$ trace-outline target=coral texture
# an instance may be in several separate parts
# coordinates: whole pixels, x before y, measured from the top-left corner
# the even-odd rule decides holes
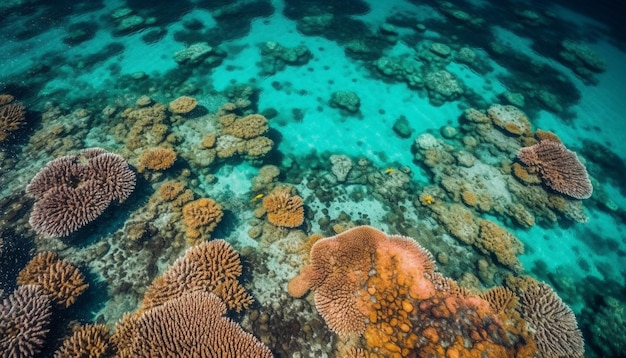
[[[543,283],[537,283],[529,285],[520,296],[523,318],[530,323],[535,330],[535,338],[538,349],[542,357],[579,357],[584,355],[584,343],[581,331],[578,328],[575,315],[572,311],[557,295],[549,286]]]
[[[144,312],[136,319],[135,324],[134,336],[131,342],[130,351],[133,357],[172,357],[176,356],[193,357],[246,357],[255,358],[272,357],[271,351],[253,336],[242,329],[238,324],[223,316],[226,312],[226,305],[214,294],[203,291],[195,291],[173,299],[159,306]]]
[[[175,162],[177,157],[176,153],[173,149],[164,147],[155,147],[147,150],[143,152],[140,158],[140,163],[142,167],[152,170],[164,170],[170,168]]]
[[[169,109],[172,113],[177,114],[185,114],[190,112],[197,107],[198,102],[195,98],[187,96],[181,96],[169,103]]]
[[[48,236],[67,236],[83,227],[101,215],[113,201],[122,202],[128,198],[135,188],[136,180],[135,174],[124,159],[118,155],[107,152],[100,148],[89,148],[77,154],[60,157],[49,162],[33,177],[26,188],[26,192],[36,199],[29,221],[34,230],[38,233]]]
[[[502,129],[507,133],[515,135],[529,135],[531,132],[531,125],[526,115],[521,110],[514,106],[510,105],[493,104],[487,111],[488,116],[492,119],[494,125]]]
[[[41,252],[31,259],[27,265],[22,269],[18,275],[17,282],[21,285],[36,284],[42,287],[54,302],[63,307],[68,307],[73,304],[76,300],[89,286],[85,281],[84,277],[78,269],[66,261],[59,259],[55,253],[49,252]]]
[[[542,181],[549,187],[558,192],[577,199],[584,199],[588,198],[592,195],[593,189],[591,182],[585,167],[580,161],[575,153],[567,149],[563,144],[549,140],[544,140],[532,146],[521,148],[518,153],[518,157],[521,161],[532,169],[537,171],[541,177]]]
[[[253,299],[237,281],[242,272],[242,267],[238,253],[225,240],[213,240],[192,247],[180,258],[149,286],[142,302],[142,309],[149,309],[158,306],[187,292],[203,290],[217,294],[229,308],[239,312],[246,308],[252,303]]]
[[[49,330],[51,314],[51,303],[45,292],[40,286],[34,285],[19,286],[7,299],[6,297],[0,305],[0,352],[2,352],[2,357],[10,358],[33,357],[39,353],[45,343],[45,339]]]
[[[267,217],[269,222],[277,226],[291,228],[300,226],[304,220],[304,210],[302,198],[296,195],[291,195],[290,188],[277,188],[264,198],[262,202],[263,207],[267,212]]]
[[[223,126],[223,134],[231,135],[243,139],[251,139],[265,134],[269,128],[267,119],[263,116],[259,114],[251,114],[242,118],[231,121],[225,119],[224,117],[233,118],[229,114],[219,119]]]
[[[203,234],[207,234],[213,231],[222,218],[223,214],[221,206],[212,199],[206,198],[202,198],[188,203],[183,207],[183,218],[184,222],[187,227],[187,237],[193,239],[197,239]]]
[[[89,324],[79,327],[73,331],[71,335],[65,338],[60,348],[55,352],[54,357],[59,358],[79,357],[100,358],[110,357],[112,352],[112,346],[110,342],[110,337],[109,330],[105,325],[99,324]]]
[[[5,141],[10,134],[22,127],[25,123],[25,108],[20,102],[13,102],[13,96],[9,95],[0,95],[0,142]]]

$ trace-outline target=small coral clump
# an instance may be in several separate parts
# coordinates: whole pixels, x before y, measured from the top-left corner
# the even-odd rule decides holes
[[[20,102],[14,102],[14,97],[8,94],[0,94],[0,142],[5,141],[11,133],[22,127],[25,123],[25,108]]]
[[[277,226],[291,228],[300,226],[304,220],[304,212],[303,201],[301,197],[296,195],[291,195],[291,190],[288,188],[278,188],[264,198],[262,203],[263,207],[267,212],[267,217],[269,222]]]
[[[175,114],[185,114],[190,112],[197,107],[198,102],[195,98],[187,96],[181,96],[169,103],[168,109]]]
[[[176,153],[173,149],[165,147],[157,147],[146,150],[141,154],[140,161],[141,169],[145,168],[152,170],[165,170],[171,167],[175,162],[177,157]]]
[[[223,214],[221,206],[211,198],[203,198],[187,203],[183,208],[183,219],[187,229],[186,234],[188,239],[197,240],[204,234],[208,234],[213,231],[222,218]]]

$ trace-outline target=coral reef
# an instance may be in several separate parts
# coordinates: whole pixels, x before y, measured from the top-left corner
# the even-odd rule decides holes
[[[21,103],[14,101],[14,97],[8,94],[0,94],[0,143],[4,142],[13,133],[25,125],[25,117],[26,113],[25,108]]]
[[[203,291],[192,291],[181,296],[173,298],[159,306],[143,312],[135,318],[127,321],[125,330],[127,346],[119,345],[120,357],[190,356],[203,357],[244,357],[255,358],[272,357],[271,351],[253,336],[245,331],[235,322],[224,316],[226,312],[226,305],[214,294]]]
[[[177,157],[176,153],[173,149],[165,147],[157,147],[146,150],[142,153],[140,159],[140,166],[137,171],[141,172],[145,169],[154,170],[165,170],[171,167],[175,162]]]
[[[277,187],[269,194],[263,198],[262,205],[267,214],[267,218],[269,222],[277,226],[291,228],[300,226],[304,220],[304,208],[302,198],[297,195],[292,195],[290,187]]]
[[[113,348],[110,342],[110,334],[107,326],[99,324],[87,324],[76,327],[73,331],[72,334],[64,339],[60,348],[55,351],[54,358],[80,357],[101,358],[111,357]]]
[[[238,282],[238,278],[243,271],[238,253],[225,240],[213,240],[192,247],[180,258],[149,286],[142,302],[141,310],[146,310],[161,305],[165,302],[180,296],[187,292],[198,290],[204,290],[216,294],[229,308],[240,312],[248,307],[252,302],[252,298]]]
[[[80,154],[64,156],[53,160],[46,164],[31,180],[25,191],[36,199],[29,221],[34,230],[38,233],[49,236],[67,236],[83,227],[98,217],[115,201],[120,203],[127,199],[135,188],[136,178],[135,174],[124,159],[120,156],[106,151],[100,148],[84,149]]]
[[[581,331],[578,328],[575,316],[570,308],[562,302],[550,286],[537,282],[524,289],[520,295],[520,301],[524,318],[531,324],[535,331],[535,338],[539,352],[542,356],[549,357],[553,356],[560,357],[576,357],[583,356],[584,352],[584,343]]]
[[[50,300],[44,290],[39,285],[27,285],[20,286],[8,297],[4,299],[0,305],[0,349],[3,357],[11,358],[26,357],[35,357],[42,349],[49,330],[49,326],[51,319],[52,309]]]
[[[58,258],[56,254],[52,252],[41,252],[31,259],[31,261],[19,272],[17,280],[18,284],[23,285],[40,285],[54,302],[59,305],[64,307],[68,307],[73,304],[76,300],[89,286],[81,272],[76,267],[64,260]]]
[[[221,220],[223,216],[221,205],[209,198],[202,198],[197,200],[189,202],[182,208],[183,218],[184,222],[187,228],[186,234],[189,239],[198,239],[204,235],[210,234]]]
[[[195,98],[187,96],[181,96],[170,102],[168,106],[169,111],[175,114],[186,114],[190,112],[196,108],[198,102]]]
[[[543,182],[548,186],[558,192],[577,199],[584,199],[588,198],[592,195],[593,189],[590,179],[585,167],[580,161],[574,152],[567,149],[563,144],[549,140],[544,140],[532,146],[521,148],[518,153],[518,158],[532,170],[538,172]]]

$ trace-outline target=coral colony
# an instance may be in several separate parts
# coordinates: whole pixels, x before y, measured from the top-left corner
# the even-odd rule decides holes
[[[626,350],[625,319],[626,199],[624,121],[624,24],[612,18],[618,5],[471,1],[413,0],[336,2],[283,0],[150,2],[121,0],[80,3],[15,0],[0,3],[2,63],[0,79],[0,357],[336,357],[340,358],[523,357],[618,357]]]

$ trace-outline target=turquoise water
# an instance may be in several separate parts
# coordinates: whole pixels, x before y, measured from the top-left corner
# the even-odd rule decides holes
[[[218,238],[226,240],[241,255],[243,272],[239,280],[255,301],[245,311],[225,313],[279,357],[342,357],[345,340],[329,328],[311,293],[301,299],[289,296],[286,285],[307,263],[311,235],[333,236],[356,225],[372,225],[388,234],[410,236],[432,253],[439,272],[476,293],[501,285],[514,289],[513,278],[527,275],[548,284],[573,311],[585,341],[585,357],[619,357],[624,348],[626,182],[625,49],[624,9],[598,3],[592,9],[559,1],[545,3],[469,1],[354,1],[346,4],[329,1],[224,1],[144,2],[136,0],[96,1],[85,3],[10,0],[0,4],[0,93],[14,97],[0,106],[0,287],[4,301],[1,319],[9,322],[9,296],[17,287],[17,275],[38,252],[51,251],[80,270],[89,286],[70,308],[54,310],[42,342],[34,344],[30,356],[53,356],[74,322],[105,324],[113,334],[124,313],[137,311],[148,286],[192,246]],[[52,160],[98,146],[127,162],[137,179],[133,193],[121,203],[114,200],[66,237],[55,237],[32,221],[40,198],[26,188],[34,176]],[[553,189],[538,175],[530,184],[514,173],[517,149],[537,143],[537,130],[550,131],[583,163],[593,186],[593,195],[580,201]],[[281,185],[303,200],[304,222],[291,228],[271,223],[263,203]],[[224,213],[213,228],[201,227],[195,237],[181,207],[199,198],[212,198]],[[494,105],[515,106],[532,126],[521,135],[488,116],[485,122],[474,121],[466,114],[469,108],[484,112]],[[477,224],[487,219],[515,236],[524,248],[516,252],[501,233],[496,239],[497,253],[481,244]],[[159,147],[176,153],[174,164],[161,169],[146,163],[147,150]],[[226,124],[227,113],[238,120],[257,113],[267,119],[267,129]],[[194,98],[198,105],[187,113],[177,113],[169,104],[181,96]],[[189,192],[170,202],[161,195],[163,186],[175,182]],[[12,127],[8,107],[23,104],[25,113]],[[356,338],[356,346],[374,353],[369,340]],[[501,257],[512,252],[512,264]],[[247,137],[235,133],[257,130]],[[342,170],[335,160],[350,164]],[[508,120],[519,127],[527,122]]]

